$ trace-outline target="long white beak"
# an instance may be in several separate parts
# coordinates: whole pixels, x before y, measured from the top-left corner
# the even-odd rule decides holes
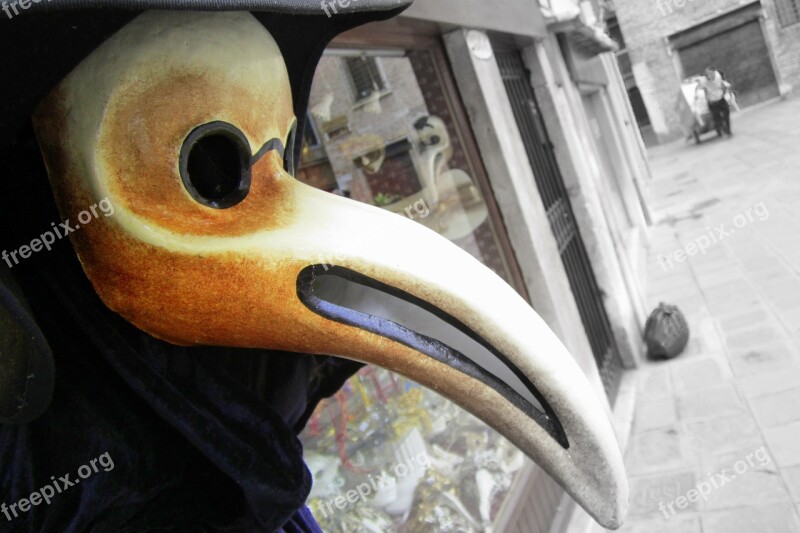
[[[621,523],[628,507],[628,487],[619,448],[605,408],[568,351],[535,311],[499,277],[467,253],[430,230],[403,217],[297,184],[295,199],[302,215],[286,228],[272,233],[268,250],[285,249],[285,261],[292,264],[297,296],[312,327],[302,337],[313,341],[297,349],[352,358],[396,371],[442,394],[488,423],[530,456],[603,526],[616,529]],[[323,325],[317,321],[333,321],[337,326]],[[321,328],[329,333],[323,336],[313,333]]]

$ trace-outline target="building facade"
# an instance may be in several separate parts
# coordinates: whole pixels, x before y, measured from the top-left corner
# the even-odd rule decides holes
[[[655,0],[643,2],[635,0],[615,0],[610,4],[613,24],[618,23],[624,42],[623,71],[628,64],[630,75],[627,84],[629,91],[635,88],[633,102],[640,94],[644,107],[637,116],[645,131],[652,130],[655,141],[667,141],[686,135],[686,105],[679,91],[680,81],[701,73],[709,64],[720,70],[733,85],[740,106],[744,108],[773,98],[787,96],[800,84],[800,2],[796,0]]]
[[[309,100],[309,122],[297,178],[316,187],[390,210],[439,232],[492,269],[527,299],[574,355],[609,412],[629,399],[624,370],[635,367],[642,355],[644,264],[648,222],[642,185],[650,178],[643,145],[614,55],[614,45],[602,29],[602,6],[565,0],[541,6],[534,0],[419,0],[400,18],[359,28],[334,40],[320,63]],[[385,531],[429,531],[452,526],[464,531],[515,531],[534,533],[564,530],[577,512],[568,496],[543,472],[490,429],[432,393],[386,371],[367,368],[314,414],[303,437],[307,459],[316,480],[309,504],[326,531],[352,531],[370,524]],[[363,480],[366,472],[394,470],[396,483],[366,502],[356,501],[343,510],[328,504]]]

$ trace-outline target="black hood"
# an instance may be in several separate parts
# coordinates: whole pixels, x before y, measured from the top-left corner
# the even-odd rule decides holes
[[[317,63],[328,43],[338,34],[369,22],[391,18],[409,6],[413,0],[359,0],[349,2],[347,7],[336,6],[336,12],[323,10],[321,0],[42,0],[23,10],[17,6],[19,14],[10,19],[4,12],[0,12],[0,49],[5,51],[0,67],[2,90],[0,94],[0,155],[4,154],[39,101],[76,66],[98,46],[144,10],[250,11],[261,21],[278,43],[286,62],[292,86],[294,106],[298,121],[298,139],[302,139],[302,127],[310,89]],[[294,152],[300,151],[298,142]]]
[[[48,531],[220,531],[317,531],[313,519],[303,506],[311,481],[297,436],[319,400],[334,393],[361,365],[329,357],[303,357],[267,351],[177,347],[157,340],[130,325],[102,304],[86,278],[68,240],[62,240],[49,252],[24,262],[0,276],[0,303],[33,339],[42,363],[27,374],[46,377],[30,409],[38,415],[52,394],[52,405],[39,417],[29,423],[0,425],[0,491],[9,504],[52,482],[50,477],[75,472],[75,468],[108,452],[117,465],[114,472],[102,472],[48,506],[38,506],[7,521],[13,530]],[[0,180],[0,250],[17,248],[60,219],[29,117],[39,101],[91,52],[144,10],[251,10],[280,46],[290,78],[300,132],[316,65],[326,45],[339,33],[367,22],[389,18],[411,3],[404,0],[360,0],[328,18],[318,1],[129,1],[42,0],[10,19],[0,10],[0,42],[5,58],[0,64],[0,156],[3,162]],[[0,334],[0,356],[7,344]],[[56,369],[53,378],[50,346]]]

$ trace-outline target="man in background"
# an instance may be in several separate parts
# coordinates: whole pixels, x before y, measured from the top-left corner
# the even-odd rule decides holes
[[[724,134],[728,136],[732,135],[730,124],[730,108],[726,96],[730,89],[730,83],[725,80],[719,71],[715,68],[710,66],[705,70],[705,77],[701,78],[696,91],[704,91],[714,122],[718,135]]]

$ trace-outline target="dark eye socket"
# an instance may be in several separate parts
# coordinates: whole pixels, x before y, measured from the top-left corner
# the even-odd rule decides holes
[[[180,172],[185,187],[192,197],[201,204],[214,208],[223,209],[231,207],[241,202],[249,193],[251,178],[251,159],[250,148],[246,138],[242,132],[230,124],[222,122],[212,122],[198,127],[189,134],[182,147],[180,158]]]

